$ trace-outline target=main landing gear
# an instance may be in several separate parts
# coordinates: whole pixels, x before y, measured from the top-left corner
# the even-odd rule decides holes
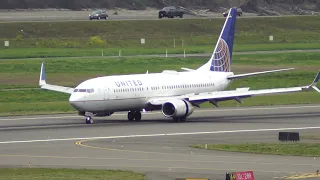
[[[129,111],[128,114],[128,120],[131,121],[135,120],[136,121],[140,121],[142,116],[141,117],[141,112],[139,111]]]
[[[173,121],[176,122],[185,122],[186,121],[186,117],[173,117]]]

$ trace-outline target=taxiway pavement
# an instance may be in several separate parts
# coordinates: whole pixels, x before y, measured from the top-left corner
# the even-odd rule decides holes
[[[173,123],[170,119],[166,119],[158,112],[144,113],[142,122],[126,122],[126,114],[116,114],[110,117],[100,118],[95,118],[95,124],[89,125],[85,124],[83,117],[72,115],[36,116],[20,117],[0,117],[0,166],[5,167],[11,166],[91,168],[104,169],[124,169],[145,172],[148,179],[170,179],[192,177],[198,177],[223,180],[226,172],[253,170],[257,179],[267,180],[279,177],[303,173],[314,173],[320,166],[319,158],[287,156],[248,154],[211,151],[190,148],[190,145],[200,143],[235,143],[258,142],[277,142],[278,132],[283,131],[289,131],[300,132],[300,136],[315,135],[319,134],[320,128],[319,118],[320,112],[320,105],[301,105],[297,106],[276,106],[247,108],[241,107],[237,108],[205,109],[197,110],[185,123]]]

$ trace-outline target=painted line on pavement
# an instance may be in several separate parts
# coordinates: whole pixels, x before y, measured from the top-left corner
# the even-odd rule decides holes
[[[46,142],[67,141],[85,140],[102,139],[112,139],[127,138],[148,137],[170,136],[191,135],[212,134],[214,134],[233,133],[254,132],[260,132],[277,131],[282,130],[280,131],[291,130],[299,130],[316,129],[320,129],[320,126],[317,126],[313,127],[296,127],[286,128],[266,129],[258,129],[238,130],[231,130],[221,131],[201,132],[191,132],[171,133],[152,134],[140,135],[132,135],[114,136],[96,137],[70,138],[50,139],[27,140],[8,141],[4,141],[0,142],[0,144],[7,144],[28,143]]]

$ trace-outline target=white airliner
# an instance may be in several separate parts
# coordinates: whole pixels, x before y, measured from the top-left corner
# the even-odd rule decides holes
[[[180,72],[169,70],[165,70],[161,73],[134,74],[132,75],[119,75],[100,77],[95,78],[84,81],[75,88],[52,85],[46,83],[44,63],[42,63],[39,84],[41,88],[49,90],[71,94],[69,101],[72,106],[79,112],[79,115],[85,116],[87,125],[93,123],[92,116],[111,116],[114,112],[123,111],[128,112],[128,121],[137,120],[141,120],[141,111],[149,111],[160,110],[165,117],[172,118],[175,122],[185,121],[187,117],[193,113],[194,107],[199,107],[200,103],[209,102],[216,106],[219,101],[231,100],[235,100],[241,103],[241,99],[258,95],[295,92],[312,89],[312,88],[319,92],[320,91],[316,86],[320,76],[320,71],[317,75],[312,84],[306,86],[285,88],[254,90],[249,90],[249,88],[241,88],[225,91],[233,79],[242,78],[249,76],[288,70],[292,68],[235,75],[231,72],[232,52],[237,14],[235,8],[231,8],[227,17],[221,33],[212,55],[209,61],[197,69],[182,68],[185,72]]]

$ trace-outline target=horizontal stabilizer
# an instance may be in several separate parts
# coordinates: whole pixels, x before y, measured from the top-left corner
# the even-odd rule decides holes
[[[236,75],[228,76],[228,79],[233,79],[246,77],[251,76],[263,74],[271,73],[275,72],[286,71],[294,69],[295,68],[287,68],[289,69],[284,69],[272,70],[268,71],[256,72],[251,73],[241,74]]]
[[[312,86],[313,89],[320,93],[320,91],[316,86]]]
[[[163,70],[163,72],[161,73],[168,74],[172,74],[177,75],[180,73],[174,70]]]
[[[309,89],[312,88],[318,92],[320,93],[320,91],[316,86],[320,78],[320,70],[317,75],[313,81],[309,86],[304,87],[305,89]]]
[[[192,69],[182,67],[181,69],[187,71],[194,71],[196,70]]]

